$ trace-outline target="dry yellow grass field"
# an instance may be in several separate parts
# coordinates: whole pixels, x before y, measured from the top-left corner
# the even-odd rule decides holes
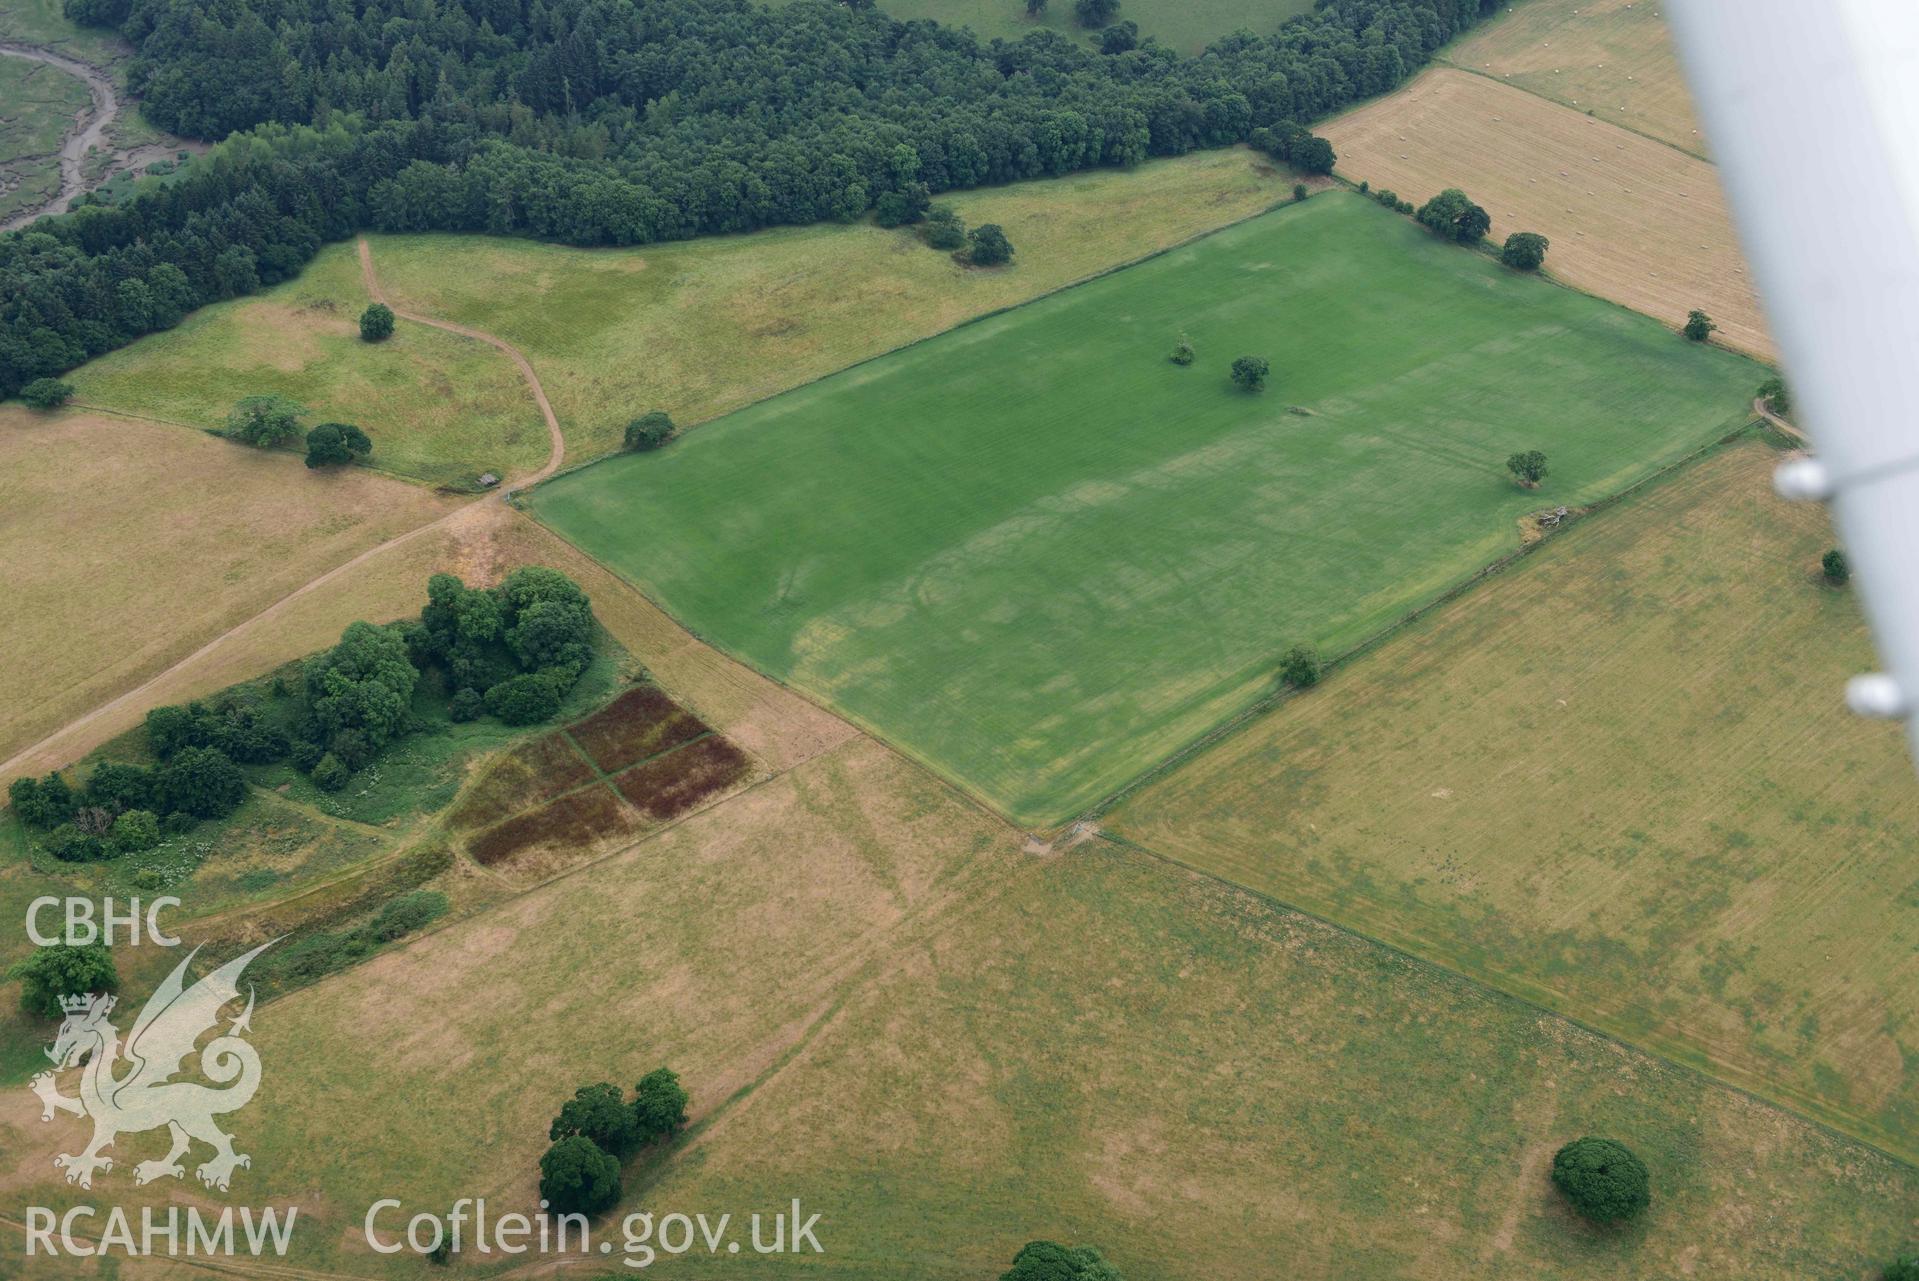
[[[1494,244],[1516,231],[1536,231],[1552,240],[1545,270],[1558,280],[1679,327],[1693,307],[1707,311],[1721,328],[1716,340],[1771,362],[1777,358],[1730,222],[1716,170],[1710,163],[1523,90],[1445,66],[1428,71],[1402,90],[1330,122],[1321,131],[1335,144],[1341,176],[1395,192],[1418,205],[1448,186],[1462,188],[1492,215]]]
[[[1491,76],[1703,157],[1709,155],[1663,11],[1665,0],[1521,0],[1442,51],[1441,58],[1462,68]]]
[[[1833,536],[1823,511],[1779,499],[1768,484],[1777,451],[1743,440],[1556,537],[1519,566],[1431,616],[1132,798],[1104,821],[1123,836],[1725,1077],[1913,1159],[1919,1104],[1919,795],[1896,727],[1851,716],[1839,697],[1846,676],[1871,664],[1870,643],[1852,593],[1825,585],[1817,567]]]
[[[435,520],[456,504],[416,486],[354,468],[318,474],[305,468],[296,455],[262,452],[174,427],[70,410],[51,416],[0,406],[0,547],[0,654],[0,760],[153,675],[322,573],[395,535]]]

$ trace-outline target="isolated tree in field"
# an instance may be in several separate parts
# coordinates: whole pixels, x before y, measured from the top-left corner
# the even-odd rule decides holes
[[[1091,1246],[1065,1247],[1052,1241],[1030,1241],[1015,1255],[1012,1267],[1001,1275],[1000,1281],[1122,1281],[1121,1274]]]
[[[624,447],[630,451],[643,452],[659,448],[670,441],[676,433],[676,427],[669,415],[664,411],[654,410],[630,422],[625,430]]]
[[[1826,580],[1834,586],[1844,586],[1849,582],[1850,576],[1849,560],[1842,549],[1832,548],[1825,553],[1821,560],[1822,573]]]
[[[1025,10],[1028,17],[1038,18],[1043,16],[1047,8],[1048,0],[1025,0]]]
[[[1309,195],[1308,188],[1302,183],[1296,183],[1293,189],[1293,199],[1296,203],[1305,201]]]
[[[226,433],[231,437],[260,448],[275,447],[299,437],[301,432],[300,418],[307,412],[304,406],[283,396],[275,395],[249,396],[238,402],[228,418]]]
[[[1077,20],[1081,26],[1091,29],[1103,27],[1114,20],[1120,9],[1120,0],[1075,0],[1074,12]]]
[[[1689,314],[1683,329],[1684,336],[1693,342],[1705,342],[1718,327],[1703,310],[1693,309]]]
[[[550,1211],[557,1214],[578,1213],[591,1215],[610,1207],[620,1198],[621,1182],[618,1161],[587,1138],[573,1134],[553,1144],[540,1160],[540,1194],[549,1204]]]
[[[1254,393],[1263,390],[1271,367],[1265,357],[1246,355],[1236,359],[1231,366],[1231,377],[1234,384],[1244,390]]]
[[[386,304],[375,302],[367,307],[361,315],[359,322],[360,333],[363,340],[370,342],[379,342],[391,336],[395,327],[395,314]]]
[[[1775,376],[1762,383],[1758,389],[1757,396],[1772,413],[1783,415],[1790,412],[1791,400],[1789,390],[1783,378]]]
[[[1501,254],[1501,260],[1506,266],[1523,271],[1536,271],[1542,266],[1549,247],[1549,241],[1545,236],[1530,232],[1515,232],[1506,239]]]
[[[309,430],[305,439],[307,450],[305,465],[310,469],[361,461],[370,455],[373,446],[370,439],[357,425],[338,423],[322,423]]]
[[[1113,24],[1101,32],[1100,41],[1100,50],[1103,55],[1114,55],[1134,50],[1138,45],[1138,26],[1131,19]]]
[[[1416,219],[1439,234],[1460,243],[1473,243],[1483,238],[1491,226],[1490,217],[1482,207],[1474,203],[1459,189],[1449,187],[1417,210]]]
[[[970,245],[969,260],[974,266],[987,267],[1001,265],[1010,261],[1014,253],[1013,247],[998,224],[983,224],[967,234]]]
[[[616,1156],[622,1156],[631,1151],[639,1137],[633,1111],[625,1101],[619,1088],[608,1082],[578,1088],[573,1099],[566,1102],[549,1128],[549,1140],[556,1141],[575,1135],[587,1138],[604,1151]]]
[[[159,802],[169,813],[183,813],[199,819],[223,818],[239,807],[246,794],[245,778],[238,766],[222,752],[212,747],[189,747],[179,751],[156,771],[155,784]]]
[[[42,377],[27,383],[20,391],[21,400],[31,408],[44,411],[51,410],[64,404],[74,394],[75,388],[69,383],[50,377]]]
[[[638,1084],[631,1110],[637,1136],[641,1142],[650,1142],[677,1132],[687,1122],[686,1109],[690,1100],[689,1092],[681,1085],[677,1074],[664,1066],[648,1073]]]
[[[41,1017],[58,1018],[62,1013],[60,1001],[65,996],[110,993],[118,990],[119,980],[110,950],[103,944],[75,945],[58,943],[38,949],[6,972],[21,983],[21,1005],[28,1012]]]
[[[1537,486],[1548,473],[1547,457],[1540,450],[1529,450],[1511,454],[1505,463],[1508,469],[1522,487],[1532,488]]]
[[[1579,1214],[1595,1223],[1612,1223],[1631,1218],[1644,1211],[1650,1203],[1650,1176],[1643,1162],[1624,1145],[1612,1139],[1588,1136],[1567,1144],[1554,1156],[1551,1177],[1554,1184]]]
[[[1175,343],[1169,359],[1175,364],[1183,367],[1192,365],[1196,357],[1196,351],[1190,340],[1183,336]]]
[[[1287,686],[1296,690],[1307,689],[1317,684],[1322,674],[1322,663],[1316,650],[1308,645],[1301,644],[1291,648],[1281,658],[1278,669],[1279,678]]]

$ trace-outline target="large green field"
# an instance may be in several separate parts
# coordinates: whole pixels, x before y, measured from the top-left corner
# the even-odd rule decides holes
[[[1851,593],[1824,585],[1817,565],[1832,536],[1823,511],[1784,504],[1767,485],[1775,451],[1741,441],[1570,530],[1515,570],[1416,625],[1306,697],[1290,701],[1105,817],[1106,827],[1156,850],[1334,919],[1774,1097],[1914,1159],[1919,1108],[1919,795],[1896,727],[1852,717],[1838,697],[1845,677],[1871,663],[1871,647]]]
[[[1263,35],[1270,34],[1287,18],[1312,9],[1312,0],[1125,0],[1118,18],[1138,23],[1141,38],[1150,36],[1185,53],[1195,53],[1220,37],[1242,28]],[[1079,39],[1091,39],[1094,35],[1076,22],[1072,0],[1051,0],[1040,17],[1028,17],[1025,0],[881,0],[880,9],[898,20],[930,19],[952,27],[968,27],[983,39],[1017,40],[1034,31],[1048,29]]]
[[[1503,269],[1355,196],[1331,194],[1252,220],[1144,263],[821,380],[732,415],[658,454],[625,456],[559,479],[534,494],[535,512],[721,645],[840,708],[1027,824],[1060,822],[1266,692],[1277,655],[1296,642],[1343,652],[1516,546],[1525,512],[1607,496],[1740,424],[1762,370],[1742,357],[1686,344],[1650,320]],[[1553,472],[1538,492],[1519,491],[1502,469],[1510,452],[1545,449]],[[1227,368],[1243,352],[1269,356],[1275,373],[1262,395],[1235,389]],[[1191,368],[1172,365],[1166,354],[1183,333],[1200,352]]]

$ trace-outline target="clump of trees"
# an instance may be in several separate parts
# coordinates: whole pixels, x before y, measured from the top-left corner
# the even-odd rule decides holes
[[[1501,260],[1506,266],[1523,271],[1536,271],[1543,265],[1550,243],[1545,236],[1531,232],[1515,232],[1507,237],[1501,252]]]
[[[1320,680],[1323,670],[1322,662],[1316,649],[1310,645],[1300,644],[1292,647],[1281,657],[1277,674],[1284,685],[1295,690],[1302,690],[1313,687]]]
[[[359,317],[359,329],[362,340],[369,342],[380,342],[391,336],[395,327],[395,314],[385,303],[375,302],[368,306]]]
[[[1575,1211],[1593,1223],[1608,1224],[1630,1219],[1643,1212],[1650,1203],[1650,1176],[1644,1163],[1625,1145],[1613,1139],[1587,1136],[1563,1146],[1554,1157],[1550,1178]]]
[[[1258,392],[1262,390],[1270,373],[1270,364],[1265,357],[1253,355],[1246,355],[1235,359],[1231,367],[1231,379],[1236,386],[1248,392]]]
[[[580,1087],[548,1127],[552,1145],[540,1160],[540,1193],[554,1212],[594,1214],[616,1203],[621,1193],[620,1160],[646,1145],[671,1137],[684,1127],[690,1097],[674,1072],[663,1066],[643,1076],[629,1102],[611,1082]]]
[[[306,449],[305,465],[310,469],[361,462],[372,453],[372,441],[358,425],[328,422],[319,424],[308,432],[305,439]]]
[[[272,448],[288,443],[301,436],[301,419],[307,411],[304,406],[286,397],[278,395],[254,395],[239,400],[229,415],[225,430],[228,437],[259,448]]]
[[[111,993],[119,990],[119,976],[109,948],[101,943],[82,945],[58,943],[37,949],[6,971],[7,976],[21,983],[21,1007],[32,1016],[57,1019],[62,1016],[61,998],[68,996]]]
[[[1513,453],[1506,461],[1506,466],[1518,484],[1526,488],[1536,488],[1548,473],[1548,463],[1546,455],[1537,449]]]
[[[630,422],[625,429],[623,447],[629,451],[643,452],[660,448],[674,438],[677,429],[671,417],[664,411],[654,410]]]
[[[1124,1281],[1119,1271],[1092,1246],[1066,1247],[1050,1241],[1038,1240],[1027,1243],[1015,1256],[1012,1267],[1001,1275],[1000,1281]]]
[[[1757,390],[1757,396],[1772,413],[1783,415],[1790,412],[1792,402],[1789,390],[1783,377],[1775,376],[1763,382]]]
[[[1449,188],[1435,196],[1417,210],[1416,219],[1443,237],[1461,243],[1475,243],[1484,238],[1491,228],[1490,215],[1458,188]]]
[[[981,224],[968,233],[968,260],[972,266],[985,267],[1002,265],[1012,260],[1014,249],[999,224]]]
[[[1313,134],[1296,122],[1287,120],[1270,127],[1253,130],[1248,139],[1249,145],[1275,159],[1311,174],[1326,175],[1333,171],[1338,157],[1328,139]]]
[[[1689,312],[1687,320],[1682,330],[1685,337],[1693,342],[1704,342],[1719,328],[1703,310],[1694,309]]]
[[[1387,208],[1403,214],[1414,214],[1414,207],[1410,201],[1401,200],[1394,191],[1387,189],[1381,189],[1371,194],[1375,201]]]
[[[1828,583],[1834,586],[1844,586],[1850,581],[1850,568],[1848,558],[1843,550],[1835,547],[1823,554],[1821,561],[1822,575]]]
[[[452,692],[450,712],[457,719],[470,719],[482,710],[513,726],[549,720],[592,658],[592,619],[588,597],[569,577],[551,568],[528,566],[515,570],[496,589],[471,589],[452,574],[436,574],[428,581],[429,600],[418,621],[405,627],[405,648],[419,668],[438,668]]]
[[[963,220],[949,204],[935,204],[930,207],[925,217],[922,235],[928,246],[941,251],[957,251],[966,244],[966,229]]]
[[[34,410],[48,411],[60,407],[71,398],[75,390],[72,384],[50,377],[41,377],[23,386],[20,393],[22,401]]]

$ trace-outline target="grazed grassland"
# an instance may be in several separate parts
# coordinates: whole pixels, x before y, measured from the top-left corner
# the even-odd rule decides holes
[[[0,759],[164,668],[321,573],[399,532],[427,523],[448,509],[448,501],[417,487],[358,469],[316,474],[285,455],[271,455],[173,427],[70,410],[49,417],[6,405],[0,412],[0,596]],[[234,672],[213,689],[262,669]]]
[[[1513,273],[1350,194],[1330,193],[1236,226],[1138,265],[760,403],[657,453],[621,456],[539,487],[533,511],[720,645],[848,712],[1025,824],[1058,824],[1266,692],[1280,653],[1302,641],[1337,654],[1516,547],[1519,518],[1545,504],[1593,502],[1746,422],[1760,367],[1727,352],[1701,349],[1624,310]],[[1511,452],[1544,448],[1555,469],[1542,490],[1519,490],[1502,468]],[[1262,394],[1235,389],[1227,370],[1246,352],[1269,354],[1275,371]],[[1189,369],[1167,359],[1182,333],[1202,354]]]
[[[1895,729],[1850,716],[1838,697],[1844,678],[1871,662],[1854,599],[1817,579],[1818,558],[1832,538],[1821,511],[1783,504],[1766,485],[1772,451],[1750,442],[1728,450],[1564,535],[1528,560],[1135,797],[1106,820],[1114,830],[1182,860],[1378,936],[1771,1095],[1911,1157],[1919,1111],[1919,958],[1911,944],[1919,925],[1919,799]]]
[[[674,1065],[692,1090],[695,1129],[674,1152],[634,1163],[623,1210],[769,1213],[795,1196],[821,1215],[819,1271],[846,1279],[990,1277],[1031,1236],[1097,1241],[1129,1276],[1665,1278],[1686,1273],[1772,1279],[1860,1275],[1902,1243],[1918,1184],[1910,1171],[1699,1078],[1608,1044],[1483,990],[1142,856],[1093,843],[1049,859],[1020,853],[1020,838],[870,741],[810,761],[624,854],[257,1011],[255,1037],[270,1068],[255,1104],[233,1118],[255,1160],[234,1186],[250,1203],[296,1195],[303,1224],[290,1265],[362,1277],[421,1273],[354,1245],[367,1204],[385,1194],[440,1211],[461,1196],[486,1196],[494,1213],[531,1207],[548,1119],[573,1086]],[[1655,1211],[1628,1232],[1596,1233],[1568,1220],[1544,1178],[1552,1147],[1591,1130],[1628,1137],[1653,1167]],[[85,1195],[45,1177],[35,1159],[73,1141],[74,1123],[39,1128],[33,1098],[16,1090],[0,1101],[9,1195],[57,1208]],[[763,1275],[767,1263],[748,1252],[699,1262],[701,1275]],[[129,1207],[169,1193],[167,1184],[134,1190],[116,1168],[112,1195]]]
[[[1462,187],[1491,214],[1495,245],[1514,231],[1538,231],[1552,241],[1545,269],[1555,278],[1678,327],[1692,308],[1705,309],[1721,327],[1717,340],[1766,360],[1777,359],[1712,164],[1535,95],[1448,67],[1432,69],[1399,91],[1340,117],[1321,129],[1340,153],[1338,173],[1356,182],[1364,180],[1419,204],[1446,187]]]
[[[220,426],[235,402],[248,395],[279,393],[310,407],[307,422],[342,421],[361,425],[374,441],[373,467],[430,482],[468,487],[485,471],[507,477],[534,472],[547,458],[549,443],[543,422],[516,369],[504,356],[481,342],[402,320],[391,338],[376,344],[360,340],[357,319],[368,304],[353,245],[329,245],[296,279],[259,295],[201,309],[178,326],[101,357],[69,375],[79,402],[203,428]]]
[[[1673,145],[1703,158],[1708,155],[1663,11],[1666,0],[1522,0],[1441,51],[1443,59]]]
[[[1012,267],[976,272],[923,245],[911,229],[824,225],[621,250],[582,250],[524,241],[452,236],[372,237],[382,285],[399,306],[495,332],[524,351],[540,373],[566,434],[569,464],[617,448],[626,422],[652,409],[665,409],[682,425],[698,423],[993,310],[1014,304],[1262,210],[1290,193],[1293,181],[1241,148],[1150,163],[1130,172],[1103,172],[951,195],[969,225],[999,222],[1019,252]]]

